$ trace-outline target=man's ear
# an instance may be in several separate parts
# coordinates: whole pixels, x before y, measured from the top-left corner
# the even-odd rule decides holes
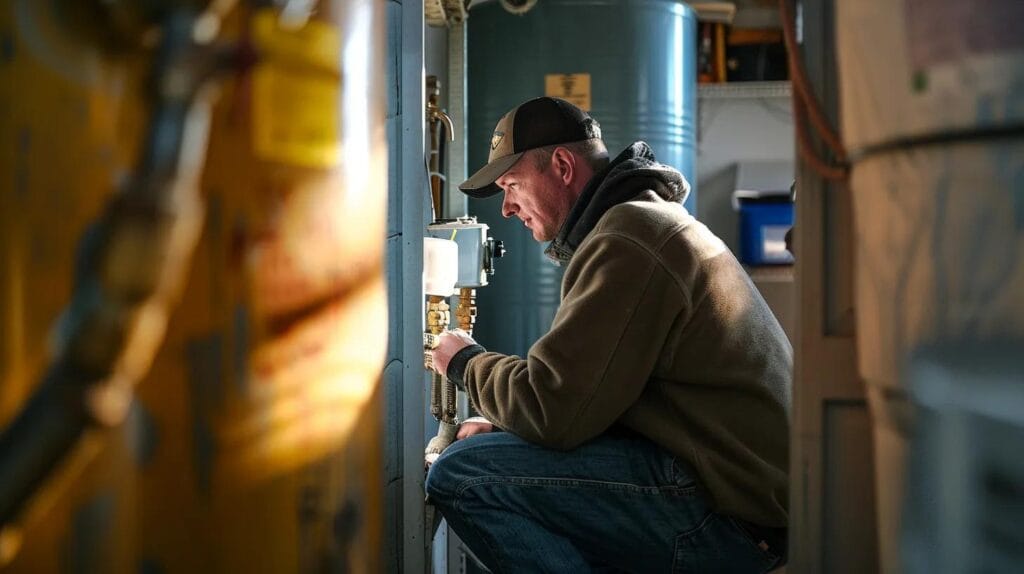
[[[574,178],[576,173],[576,158],[567,148],[561,147],[557,147],[552,154],[552,168],[564,185],[570,185]]]

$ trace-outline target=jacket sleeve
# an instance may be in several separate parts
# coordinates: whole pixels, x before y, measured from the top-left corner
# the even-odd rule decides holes
[[[559,449],[570,449],[608,429],[639,397],[662,354],[667,337],[676,321],[686,321],[688,295],[647,248],[624,236],[604,232],[587,240],[577,252],[566,274],[563,299],[549,332],[534,344],[525,359],[491,352],[479,353],[469,359],[465,373],[465,386],[474,407],[497,425],[532,442]]]

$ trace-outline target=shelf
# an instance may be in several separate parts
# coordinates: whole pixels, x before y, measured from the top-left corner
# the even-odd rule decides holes
[[[770,82],[740,82],[713,84],[698,84],[698,99],[753,99],[776,98],[791,98],[791,87],[789,81],[772,81]]]
[[[795,271],[793,265],[766,265],[758,266],[744,265],[744,266],[752,280],[756,283],[761,282],[792,282],[795,277]]]

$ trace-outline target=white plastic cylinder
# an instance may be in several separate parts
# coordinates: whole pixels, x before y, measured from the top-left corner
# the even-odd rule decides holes
[[[426,237],[424,241],[424,266],[423,277],[424,293],[428,295],[442,296],[446,297],[453,294],[458,276],[458,248],[455,241],[445,239]]]

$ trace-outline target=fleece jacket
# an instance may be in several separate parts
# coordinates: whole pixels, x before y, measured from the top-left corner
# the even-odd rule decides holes
[[[788,451],[793,349],[775,317],[731,251],[680,204],[690,188],[680,172],[656,162],[649,145],[636,141],[589,181],[546,253],[566,266],[559,308],[548,333],[539,339],[524,358],[489,352],[477,345],[464,349],[452,359],[446,374],[467,392],[472,406],[496,425],[527,440],[556,449],[570,449],[619,425],[651,439],[694,469],[720,512],[764,526],[780,527],[788,525]]]

